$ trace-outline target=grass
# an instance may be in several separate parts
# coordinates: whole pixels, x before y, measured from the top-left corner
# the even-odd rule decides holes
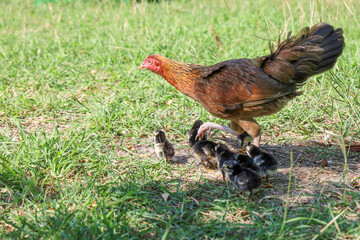
[[[336,66],[331,72],[311,78],[303,88],[304,94],[293,101],[280,113],[258,119],[263,128],[265,143],[270,146],[290,146],[306,155],[304,160],[299,153],[294,161],[297,170],[314,160],[331,159],[339,167],[318,170],[323,172],[327,170],[339,176],[352,171],[343,164],[359,164],[358,156],[344,148],[360,141],[360,82],[359,73],[360,51],[358,40],[360,36],[359,23],[360,4],[356,1],[283,1],[277,0],[241,1],[166,1],[133,3],[118,1],[6,1],[0,2],[0,238],[61,239],[128,239],[149,238],[176,239],[299,239],[359,238],[359,191],[351,185],[353,180],[346,176],[336,181],[318,181],[316,174],[310,175],[309,183],[315,191],[296,195],[297,190],[305,190],[300,183],[302,179],[294,173],[288,185],[290,151],[285,150],[284,179],[275,189],[284,190],[283,194],[263,193],[250,205],[227,186],[216,181],[190,162],[186,164],[172,164],[156,160],[151,149],[151,131],[156,128],[165,129],[169,138],[180,152],[187,152],[186,133],[195,119],[227,123],[209,115],[200,105],[177,91],[163,80],[147,71],[138,71],[138,66],[148,55],[157,53],[179,61],[211,64],[224,60],[242,57],[255,57],[269,52],[267,39],[276,39],[281,32],[295,31],[323,20],[345,30],[346,47]],[[333,135],[333,147],[320,147],[306,142],[323,135],[326,130]],[[224,44],[219,48],[211,32],[212,27]],[[312,201],[302,204],[292,197],[311,197]],[[306,148],[293,144],[294,139],[303,144]],[[163,193],[170,194],[165,201]],[[142,145],[146,151],[137,150]]]

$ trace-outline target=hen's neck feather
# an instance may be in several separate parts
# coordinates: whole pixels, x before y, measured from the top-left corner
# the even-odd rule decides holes
[[[201,75],[201,70],[204,66],[194,64],[190,64],[182,63],[171,60],[164,57],[160,57],[161,65],[161,71],[160,75],[169,83],[183,93],[196,100],[194,89],[194,81]]]

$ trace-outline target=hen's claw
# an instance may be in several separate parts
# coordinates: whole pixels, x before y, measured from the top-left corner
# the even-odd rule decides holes
[[[208,134],[209,136],[212,130],[212,127],[208,125],[212,125],[208,123],[204,123],[206,124],[201,125],[199,129],[195,139],[198,140],[202,140],[206,132],[209,131]]]

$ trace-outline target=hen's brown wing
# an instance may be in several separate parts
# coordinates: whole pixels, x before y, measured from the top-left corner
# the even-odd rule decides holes
[[[331,69],[334,65],[341,54],[345,45],[342,28],[334,29],[334,27],[325,23],[319,23],[310,28],[304,28],[295,36],[288,35],[287,39],[280,43],[276,51],[269,55],[251,60],[249,59],[243,59],[231,60],[219,63],[212,66],[203,67],[201,76],[195,81],[195,92],[197,99],[209,112],[220,117],[224,117],[221,113],[253,107],[262,105],[263,108],[269,108],[268,102],[279,99],[282,104],[275,104],[274,109],[267,112],[259,113],[260,115],[273,113],[285,106],[284,101],[288,101],[297,95],[296,88],[304,84],[307,78]],[[279,103],[279,101],[274,101],[274,103]]]
[[[195,82],[195,91],[197,99],[208,111],[215,115],[218,115],[225,112],[242,108],[257,106],[289,94],[295,91],[295,85],[287,85],[282,83],[277,80],[270,77],[251,60],[249,59],[238,59],[222,62],[208,67],[204,67],[201,72],[201,76]]]

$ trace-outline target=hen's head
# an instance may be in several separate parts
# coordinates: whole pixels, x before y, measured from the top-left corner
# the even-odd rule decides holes
[[[139,69],[143,69],[145,68],[157,74],[161,75],[161,60],[160,60],[158,55],[151,55],[150,57],[149,55],[139,67]]]

